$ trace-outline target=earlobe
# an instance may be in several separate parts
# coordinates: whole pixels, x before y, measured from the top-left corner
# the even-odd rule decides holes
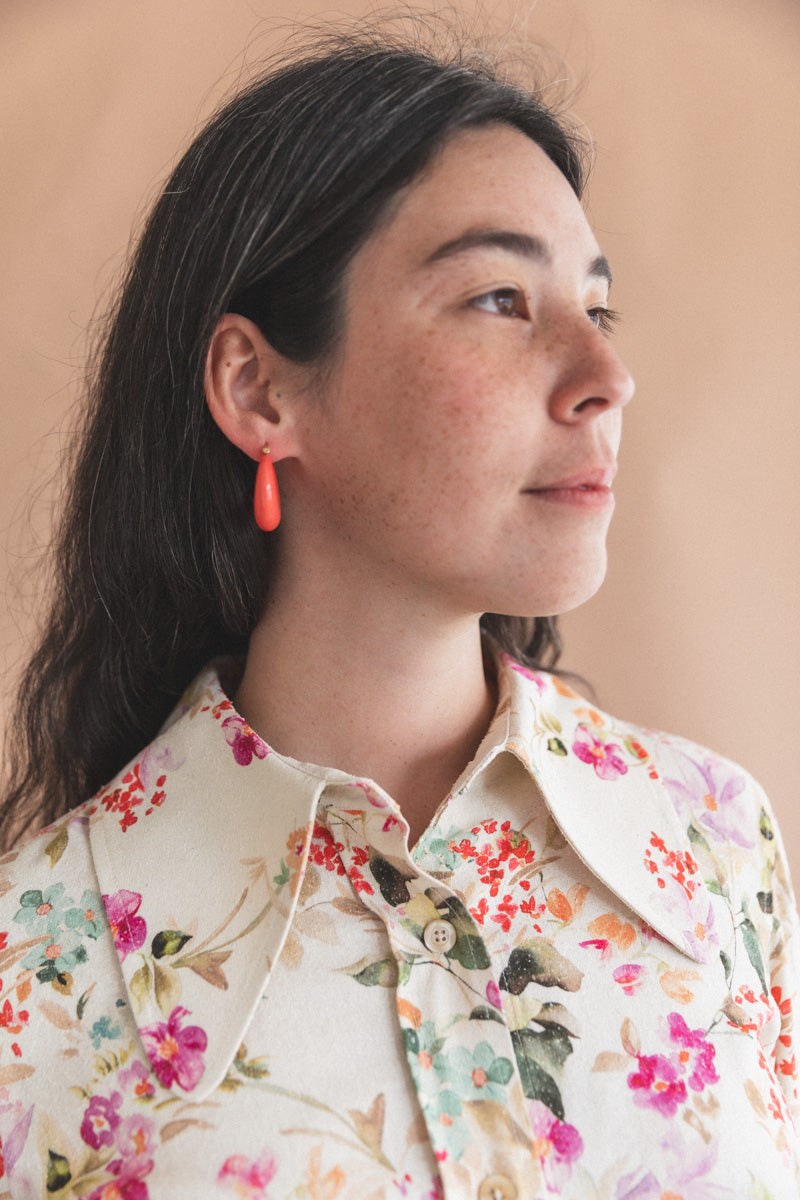
[[[212,418],[226,437],[250,457],[257,460],[262,457],[262,446],[270,443],[274,462],[287,452],[279,445],[288,422],[281,410],[282,395],[275,387],[283,360],[272,348],[254,322],[237,314],[228,313],[220,319],[213,334],[207,355],[204,378],[205,395]]]

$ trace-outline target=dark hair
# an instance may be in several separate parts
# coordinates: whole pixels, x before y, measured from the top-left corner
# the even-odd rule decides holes
[[[242,653],[262,611],[270,577],[270,537],[258,531],[250,510],[255,465],[220,434],[204,403],[202,370],[215,322],[228,310],[251,317],[279,353],[302,362],[322,361],[337,339],[344,270],[399,190],[412,181],[448,137],[462,128],[503,121],[536,141],[581,195],[586,146],[533,91],[504,80],[484,59],[456,51],[445,56],[377,33],[330,37],[258,79],[220,110],[183,155],[153,209],[127,270],[89,379],[88,410],[76,445],[72,476],[54,546],[55,596],[42,640],[23,677],[10,742],[11,782],[0,826],[7,842],[30,824],[50,821],[91,794],[151,739],[194,674],[214,655]],[[482,624],[510,654],[529,665],[554,666],[560,646],[553,618],[525,619],[486,614]]]

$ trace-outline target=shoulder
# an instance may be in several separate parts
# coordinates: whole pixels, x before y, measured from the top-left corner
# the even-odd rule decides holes
[[[542,674],[541,703],[555,716],[559,734],[559,752],[589,764],[601,778],[620,783],[614,793],[622,800],[624,792],[631,804],[667,803],[690,846],[700,855],[712,856],[739,877],[745,869],[755,877],[772,873],[784,857],[777,823],[769,800],[759,782],[744,766],[696,741],[615,717],[573,689],[568,679]]]
[[[15,968],[25,982],[34,976],[39,983],[56,983],[71,979],[74,968],[88,959],[87,942],[95,942],[107,928],[103,902],[99,892],[89,844],[88,828],[92,803],[81,806],[5,854],[0,862],[0,937],[2,944],[2,974],[9,981]]]

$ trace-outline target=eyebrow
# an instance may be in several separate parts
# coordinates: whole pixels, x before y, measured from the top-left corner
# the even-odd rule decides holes
[[[529,259],[548,264],[552,261],[550,252],[544,241],[537,237],[512,231],[498,230],[482,230],[468,233],[444,243],[431,253],[426,260],[426,264],[434,263],[474,249],[489,247],[496,247]],[[586,276],[605,278],[610,285],[612,279],[611,269],[605,256],[600,255],[590,262]]]

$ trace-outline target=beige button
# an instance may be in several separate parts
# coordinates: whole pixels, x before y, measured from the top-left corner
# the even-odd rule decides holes
[[[445,953],[452,949],[457,939],[455,928],[450,922],[443,920],[437,920],[428,923],[423,932],[423,939],[426,946],[432,953]]]
[[[478,1200],[515,1200],[518,1194],[516,1186],[508,1176],[501,1174],[493,1174],[484,1179],[478,1190]]]

